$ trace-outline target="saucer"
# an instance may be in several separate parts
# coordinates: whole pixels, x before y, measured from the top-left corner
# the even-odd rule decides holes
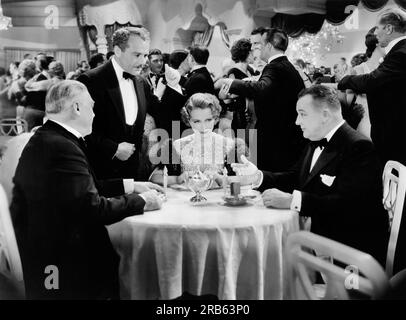
[[[224,199],[224,200],[227,205],[235,206],[239,206],[244,205],[247,203],[247,198],[246,198],[242,196],[235,197],[233,196],[227,196],[222,198]]]

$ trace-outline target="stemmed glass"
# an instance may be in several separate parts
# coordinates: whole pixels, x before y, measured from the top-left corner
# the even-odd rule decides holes
[[[205,191],[210,188],[214,181],[215,175],[218,171],[218,168],[216,166],[200,165],[183,165],[183,172],[185,175],[185,180],[187,187],[196,194],[189,200],[193,203],[200,203],[208,200],[201,193]]]

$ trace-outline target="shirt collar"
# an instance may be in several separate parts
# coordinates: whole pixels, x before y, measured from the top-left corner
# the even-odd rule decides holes
[[[385,53],[388,54],[395,45],[399,42],[405,39],[406,39],[406,36],[402,36],[402,37],[397,38],[393,40],[390,42],[389,43],[385,49]]]
[[[329,142],[338,129],[345,123],[345,120],[342,120],[339,124],[332,129],[325,137],[327,140]]]
[[[199,69],[206,67],[205,65],[197,65],[193,67],[190,72],[192,72]]]
[[[125,72],[125,71],[117,62],[115,57],[113,56],[111,59],[113,67],[115,71],[117,78],[119,81],[123,79],[123,72]]]
[[[280,54],[276,54],[272,56],[268,59],[268,64],[272,61],[280,57],[285,56],[287,56],[283,53],[278,53]]]
[[[65,124],[53,119],[49,119],[46,121],[52,121],[56,123],[72,134],[79,139],[83,138],[82,137],[82,135],[75,129]]]

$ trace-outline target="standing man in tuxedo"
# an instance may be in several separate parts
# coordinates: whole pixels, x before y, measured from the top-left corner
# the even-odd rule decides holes
[[[245,164],[233,164],[234,170],[239,174],[252,176],[260,190],[265,190],[262,195],[265,206],[275,208],[296,210],[302,217],[311,217],[311,231],[371,254],[384,265],[388,238],[388,216],[381,203],[382,184],[380,166],[378,156],[371,141],[350,127],[342,118],[341,107],[336,90],[322,85],[316,85],[302,91],[299,95],[296,124],[302,129],[304,137],[310,141],[298,163],[285,172],[259,172],[255,166],[244,159]]]
[[[406,14],[400,10],[396,9],[388,9],[380,14],[377,19],[377,23],[375,33],[378,40],[378,44],[385,49],[386,55],[382,63],[375,70],[368,74],[345,76],[338,84],[338,90],[350,89],[358,93],[366,93],[367,97],[371,126],[371,137],[381,158],[382,166],[389,160],[394,160],[406,165],[406,132],[405,128],[406,112]]]
[[[157,86],[159,79],[163,77],[163,69],[164,65],[162,53],[159,49],[152,49],[149,51],[148,58],[148,63],[150,71],[149,76],[148,74],[147,79],[149,83],[153,89],[154,91],[157,87]]]
[[[209,50],[205,46],[195,45],[190,48],[188,57],[187,57],[189,65],[191,70],[188,76],[181,84],[185,90],[187,98],[191,96],[195,93],[207,93],[214,94],[214,85],[213,80],[206,66],[209,58]]]
[[[145,120],[147,111],[155,120],[159,128],[160,117],[165,118],[165,108],[161,105],[159,100],[154,94],[147,80],[143,78],[139,74],[145,64],[149,51],[149,33],[145,28],[131,27],[118,29],[113,35],[114,56],[107,62],[99,67],[81,75],[78,80],[86,85],[95,103],[94,109],[95,115],[92,134],[87,139],[89,147],[89,158],[98,178],[147,178],[149,174],[139,177],[142,171],[145,175],[145,170],[138,170],[146,166],[140,160]]]
[[[22,262],[27,299],[105,299],[118,298],[118,266],[119,258],[112,246],[105,225],[113,224],[129,216],[141,214],[146,210],[152,210],[161,208],[162,201],[155,189],[161,190],[158,186],[143,182],[129,183],[122,180],[98,181],[95,177],[86,157],[86,147],[83,137],[91,133],[94,115],[93,110],[94,103],[83,83],[66,79],[49,88],[46,98],[46,115],[49,120],[35,132],[22,152],[14,178],[13,196],[10,209]],[[53,286],[48,284],[51,271]]]
[[[216,89],[222,89],[223,93],[237,94],[254,100],[257,121],[255,127],[258,131],[257,136],[257,164],[260,169],[275,171],[281,171],[286,170],[296,162],[304,146],[304,140],[299,129],[295,124],[297,95],[304,87],[303,81],[297,70],[289,61],[284,53],[288,46],[288,36],[284,31],[277,29],[267,29],[262,36],[261,56],[263,60],[268,62],[263,71],[258,81],[246,81],[234,79],[219,79],[215,85]]]

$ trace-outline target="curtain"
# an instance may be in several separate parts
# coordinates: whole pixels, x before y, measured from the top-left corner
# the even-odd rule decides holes
[[[387,4],[389,0],[361,0],[362,3],[368,10],[373,11],[377,11],[381,9]]]
[[[220,30],[221,38],[223,42],[226,46],[229,50],[231,46],[229,37],[227,33],[226,32],[227,28],[225,24],[222,22],[220,22],[216,24],[219,26]]]
[[[71,71],[75,71],[77,67],[77,63],[81,60],[81,54],[79,50],[58,50],[55,55],[55,59],[63,64],[65,73],[66,75]]]
[[[192,45],[199,45],[206,46],[206,47],[210,44],[213,34],[214,30],[214,26],[210,26],[210,24],[205,30],[204,32],[195,32],[193,40]]]
[[[302,33],[306,32],[314,34],[318,32],[321,28],[325,19],[323,15],[315,14],[289,15],[278,13],[271,20],[271,27],[281,29],[285,31],[289,36],[294,38],[299,37]]]

